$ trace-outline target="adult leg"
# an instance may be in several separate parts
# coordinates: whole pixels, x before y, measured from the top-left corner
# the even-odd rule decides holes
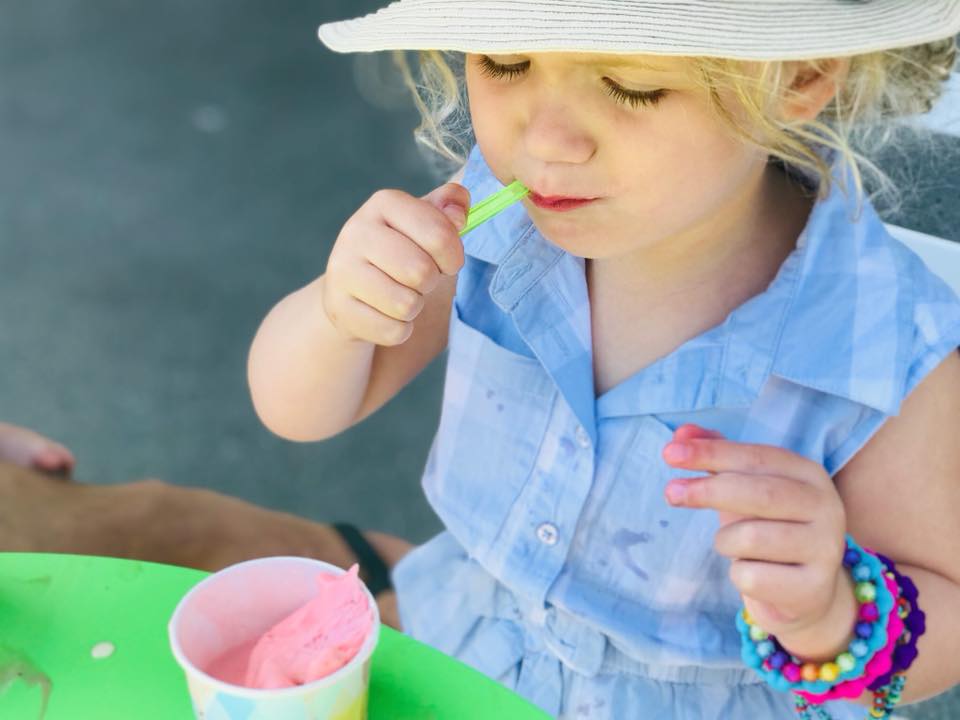
[[[357,561],[347,545],[332,527],[203,489],[176,486],[152,479],[118,485],[103,485],[67,482],[36,470],[0,462],[0,550],[28,552],[64,552],[139,559],[213,571],[243,560],[272,555],[297,555],[317,558],[345,568]],[[390,568],[413,547],[404,540],[383,533],[368,532],[364,535]],[[387,590],[376,597],[384,623],[398,628],[399,624],[394,594]]]

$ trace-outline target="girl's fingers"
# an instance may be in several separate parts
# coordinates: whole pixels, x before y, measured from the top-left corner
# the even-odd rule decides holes
[[[787,627],[779,628],[775,626],[788,626],[803,618],[810,618],[811,614],[822,617],[827,610],[824,606],[830,602],[831,592],[836,582],[836,572],[805,564],[796,565],[744,560],[736,560],[731,563],[729,574],[730,580],[743,597],[749,611],[763,628],[775,634]]]
[[[435,189],[422,198],[445,213],[459,231],[465,225],[471,202],[471,196],[469,190],[463,185],[453,182],[449,182]]]
[[[366,248],[365,254],[366,260],[400,284],[418,292],[422,295],[428,294],[437,286],[441,272],[433,258],[424,250],[409,238],[390,228],[384,227],[377,235],[377,239]]]
[[[459,234],[459,230],[444,212],[427,201],[423,201],[397,190],[381,190],[374,195],[375,206],[380,214],[379,219],[421,247],[434,261],[442,273],[454,276],[464,264],[463,244]]]
[[[790,605],[797,601],[802,606],[806,601],[804,588],[809,586],[820,587],[812,584],[807,565],[784,564],[749,560],[736,560],[731,563],[729,577],[740,594],[759,602],[768,603],[788,613]]]
[[[774,446],[742,443],[710,438],[692,438],[682,442],[673,441],[664,447],[663,456],[666,462],[673,467],[717,473],[729,472],[762,475],[766,474],[797,478],[820,484],[825,480],[829,480],[822,466],[796,453]]]
[[[680,426],[674,431],[673,442],[684,442],[691,439],[722,439],[723,435],[721,433],[701,427],[697,425],[688,423]]]
[[[818,539],[810,536],[814,531],[811,525],[806,523],[770,520],[745,519],[723,527],[715,534],[714,547],[719,554],[735,560],[751,560],[771,563],[800,564],[814,560],[818,549]]]
[[[346,287],[352,296],[391,319],[407,323],[413,321],[423,309],[425,301],[423,296],[414,290],[399,283],[379,269],[368,263],[360,263],[351,268]]]
[[[790,478],[724,472],[716,475],[685,479],[673,479],[666,487],[666,497],[673,506],[691,508],[705,508],[747,517],[802,522],[811,522],[824,507],[821,491],[810,483]]]
[[[352,296],[343,299],[342,316],[349,316],[352,335],[361,340],[383,346],[393,346],[402,344],[412,336],[414,327],[412,322],[404,322],[392,318]]]

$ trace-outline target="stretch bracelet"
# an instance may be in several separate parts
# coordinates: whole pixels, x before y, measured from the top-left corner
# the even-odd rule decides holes
[[[884,720],[890,718],[894,709],[900,700],[905,683],[905,674],[901,672],[894,675],[890,684],[874,692],[873,706],[867,712],[867,720]],[[830,714],[819,705],[810,703],[803,697],[795,694],[795,707],[799,720],[832,720]]]
[[[918,591],[911,579],[898,571],[894,562],[881,554],[874,553],[885,566],[885,579],[896,585],[898,596],[894,624],[899,621],[902,626],[902,631],[897,639],[892,653],[886,659],[887,671],[870,682],[869,687],[873,692],[873,705],[867,712],[867,720],[883,720],[892,717],[893,710],[900,701],[906,681],[905,673],[917,656],[916,642],[925,631],[925,615],[918,605]],[[795,706],[800,720],[831,720],[830,716],[823,707],[805,697],[803,693],[795,693]]]
[[[888,643],[881,650],[874,655],[866,665],[864,675],[859,678],[840,682],[824,694],[814,694],[795,689],[796,693],[812,703],[821,703],[832,700],[849,699],[854,699],[859,697],[879,679],[890,672],[893,665],[893,657],[898,641],[902,637],[904,629],[903,622],[898,613],[897,608],[893,608],[889,615],[889,622],[887,630]],[[899,590],[893,577],[885,577],[886,583],[889,590],[899,597]]]
[[[796,656],[792,655],[773,637],[754,624],[744,607],[737,615],[736,622],[742,638],[741,657],[746,665],[756,670],[770,685],[779,690],[801,690],[818,696],[826,693],[839,683],[865,677],[867,663],[888,644],[887,627],[897,599],[888,586],[884,576],[885,568],[879,558],[865,551],[848,535],[844,562],[856,584],[855,591],[860,607],[853,640],[846,651],[837,656],[835,661],[822,664],[802,663]]]
[[[918,591],[912,580],[898,571],[894,562],[880,553],[875,553],[887,568],[887,574],[892,575],[901,592],[898,602],[898,613],[905,627],[904,633],[894,652],[892,669],[871,684],[871,689],[875,690],[890,683],[896,673],[906,671],[914,661],[918,652],[916,647],[918,638],[926,631],[925,614],[918,605]]]

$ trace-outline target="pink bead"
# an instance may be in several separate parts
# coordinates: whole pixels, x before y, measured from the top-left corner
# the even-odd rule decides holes
[[[793,663],[787,663],[782,669],[783,676],[791,683],[796,683],[801,681],[801,670],[800,666]]]
[[[861,605],[859,612],[860,619],[866,622],[876,622],[879,618],[879,611],[875,602],[871,602]]]
[[[763,661],[763,669],[767,671],[771,671],[773,669],[771,664],[769,658],[768,658]]]

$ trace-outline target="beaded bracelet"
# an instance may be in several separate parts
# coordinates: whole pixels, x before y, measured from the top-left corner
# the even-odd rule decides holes
[[[796,693],[813,703],[820,703],[833,700],[858,698],[879,679],[890,672],[893,665],[893,656],[898,642],[903,634],[904,628],[903,623],[895,607],[889,615],[888,634],[888,643],[872,657],[866,666],[864,675],[859,678],[840,682],[825,693],[819,694],[808,693],[802,690],[795,690]],[[893,577],[885,578],[888,589],[899,598],[899,590]]]
[[[855,637],[846,651],[838,655],[835,661],[819,665],[812,663],[801,664],[800,660],[786,651],[778,641],[753,623],[745,608],[737,616],[736,621],[742,637],[741,656],[746,665],[756,670],[769,684],[780,690],[801,690],[816,695],[827,693],[838,683],[865,677],[867,663],[888,644],[887,628],[896,599],[884,579],[885,568],[878,557],[863,551],[848,534],[844,563],[856,583],[855,593],[860,604],[859,619],[854,628]]]
[[[837,690],[844,685],[862,692],[867,687],[873,691],[873,705],[867,712],[867,720],[882,720],[891,716],[902,695],[906,680],[905,674],[917,655],[916,642],[925,631],[925,615],[917,603],[918,591],[910,578],[899,573],[894,562],[883,555],[866,550],[860,551],[854,547],[855,552],[847,551],[844,560],[845,567],[855,567],[862,558],[861,553],[873,555],[884,566],[883,573],[884,582],[896,597],[896,603],[890,614],[890,640],[885,648],[868,662],[867,675],[859,681],[845,681],[832,688]],[[822,698],[815,698],[804,692],[795,692],[795,708],[801,720],[831,720],[830,715],[817,703],[836,697],[833,692],[825,694]]]
[[[867,712],[867,720],[884,720],[891,717],[892,712],[899,702],[905,683],[905,674],[901,672],[894,675],[890,684],[874,692],[873,706]],[[832,720],[831,716],[819,705],[810,703],[803,697],[795,694],[795,708],[801,720]]]

